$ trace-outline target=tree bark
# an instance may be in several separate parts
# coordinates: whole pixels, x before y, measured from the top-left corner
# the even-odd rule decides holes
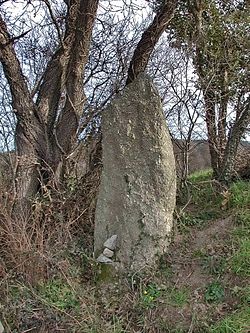
[[[87,1],[82,0],[79,7],[78,16],[75,23],[75,34],[70,52],[70,56],[66,71],[66,81],[65,86],[66,100],[64,108],[56,128],[56,137],[61,149],[67,154],[68,154],[72,146],[73,142],[75,142],[80,117],[82,113],[85,100],[85,96],[83,88],[84,69],[88,59],[90,45],[93,26],[98,6],[98,0],[91,0]],[[65,131],[67,131],[67,136],[65,136]]]
[[[235,160],[240,142],[241,138],[250,122],[250,97],[248,97],[242,108],[241,114],[236,120],[234,125],[230,131],[226,146],[222,165],[219,176],[219,180],[224,183],[228,184],[232,179],[235,173],[234,167],[235,163]]]
[[[232,79],[232,69],[230,65],[230,42],[227,35],[227,31],[221,32],[219,50],[216,58],[211,50],[211,44],[206,40],[205,29],[201,30],[203,6],[207,4],[203,1],[195,0],[188,2],[188,11],[192,14],[195,24],[195,28],[194,39],[191,40],[194,46],[194,64],[197,70],[202,91],[204,97],[206,121],[210,154],[211,158],[211,164],[215,178],[222,182],[227,183],[232,179],[234,172],[234,168],[235,160],[241,138],[250,121],[249,112],[249,99],[242,107],[240,112],[236,111],[236,118],[228,136],[227,133],[227,120],[230,91],[229,86]],[[243,95],[245,93],[243,88]]]
[[[43,75],[36,102],[34,102],[24,76],[13,45],[13,40],[8,31],[6,25],[0,14],[0,59],[11,90],[13,110],[17,116],[16,136],[16,143],[18,158],[17,187],[17,199],[21,205],[33,198],[43,186],[53,179],[61,160],[65,159],[75,141],[79,120],[85,100],[83,89],[83,79],[85,67],[88,57],[92,31],[99,1],[95,0],[71,0],[68,6],[65,34],[60,46],[51,58]],[[62,105],[62,97],[66,97],[66,102]]]
[[[168,24],[172,18],[174,14],[177,3],[177,0],[167,1],[167,4],[163,5],[158,12],[155,17],[153,21],[149,26],[144,32],[135,50],[131,61],[129,66],[127,79],[126,84],[131,83],[139,74],[144,72],[148,63],[155,46],[164,31],[165,31]]]
[[[11,38],[7,30],[6,25],[0,16],[0,60],[2,63],[4,72],[9,84],[12,96],[12,101],[13,109],[17,117],[16,136],[16,145],[18,157],[18,169],[16,186],[18,197],[27,199],[33,197],[37,192],[39,185],[39,178],[38,165],[40,164],[41,160],[46,158],[46,139],[44,135],[44,131],[45,125],[42,118],[41,118],[29,92],[28,87],[23,74],[22,73],[20,64],[16,56],[14,48],[11,42]]]
[[[215,104],[214,97],[215,99],[214,93],[212,90],[208,90],[204,92],[205,112],[205,117],[208,135],[208,140],[209,148],[211,159],[211,165],[215,176],[216,178],[218,173],[219,167],[219,159],[218,140],[218,136],[216,123]]]

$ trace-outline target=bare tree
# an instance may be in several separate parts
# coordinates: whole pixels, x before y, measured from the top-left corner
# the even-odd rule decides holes
[[[44,17],[39,23],[40,27],[45,28],[45,33],[55,35],[54,42],[50,47],[45,39],[41,44],[36,43],[36,38],[26,39],[28,34],[36,34],[33,26],[27,26],[21,15],[17,18],[23,25],[14,30],[15,36],[11,35],[8,28],[13,22],[8,21],[7,11],[0,18],[0,59],[3,67],[4,73],[9,85],[12,98],[12,105],[17,121],[15,133],[15,139],[18,158],[18,169],[16,186],[18,198],[20,203],[32,197],[45,186],[48,186],[55,178],[55,174],[62,175],[65,162],[77,141],[77,137],[86,124],[81,127],[84,122],[82,115],[86,99],[83,89],[84,83],[85,66],[88,63],[85,79],[85,86],[88,91],[88,83],[92,80],[92,102],[88,103],[87,117],[86,121],[98,113],[98,108],[102,108],[124,85],[124,79],[128,73],[127,83],[131,82],[137,75],[145,70],[151,54],[161,35],[165,30],[173,15],[177,1],[171,1],[159,8],[151,24],[146,28],[142,35],[140,28],[132,40],[139,40],[131,60],[131,54],[135,43],[130,43],[130,47],[125,48],[129,39],[119,37],[132,29],[127,25],[136,5],[123,3],[128,10],[128,16],[124,15],[124,24],[120,25],[112,23],[102,19],[103,5],[108,4],[110,9],[115,11],[115,5],[108,1],[102,1],[101,13],[98,17],[99,31],[96,29],[96,38],[91,38],[99,2],[78,0],[61,2],[59,8],[54,0],[42,0],[32,3],[24,3],[24,11],[40,15],[45,12]],[[103,51],[103,41],[99,37],[106,35],[105,28],[115,36],[108,40],[112,44]],[[91,52],[96,58],[96,64],[87,61],[92,40]],[[36,51],[38,47],[42,61],[38,67]],[[114,63],[119,65],[114,74],[110,72]],[[28,63],[33,67],[33,71],[27,71]],[[119,33],[114,34],[114,27],[120,29]],[[92,103],[95,97],[95,106],[91,108]],[[26,50],[30,53],[25,57]],[[47,58],[51,59],[46,63]]]
[[[12,97],[12,105],[17,119],[17,123],[15,136],[18,160],[17,195],[21,202],[25,199],[32,198],[43,184],[47,184],[52,178],[53,174],[58,171],[59,166],[67,155],[76,139],[78,124],[85,100],[83,85],[84,68],[87,63],[92,31],[98,6],[98,0],[94,1],[73,0],[69,2],[65,2],[66,10],[64,30],[61,30],[58,24],[58,19],[54,16],[50,2],[46,0],[39,3],[40,7],[45,5],[49,10],[52,22],[55,26],[59,36],[56,48],[41,77],[34,96],[30,90],[15,49],[15,40],[23,36],[14,37],[10,35],[4,18],[0,15],[0,58],[6,78],[9,84]]]
[[[162,101],[166,117],[174,145],[175,151],[177,174],[179,181],[180,189],[185,185],[189,171],[189,158],[190,154],[196,147],[192,143],[193,140],[206,139],[206,133],[204,125],[203,109],[202,94],[201,90],[197,87],[197,75],[195,75],[191,57],[187,54],[169,46],[166,53],[167,37],[164,37],[161,42],[154,52],[153,58],[150,64],[150,74],[154,78],[162,97]]]

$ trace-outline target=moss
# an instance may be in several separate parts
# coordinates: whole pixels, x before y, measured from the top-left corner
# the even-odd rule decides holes
[[[114,266],[115,265],[110,264],[100,263],[98,265],[97,271],[96,282],[99,283],[115,283],[117,280],[117,272]]]

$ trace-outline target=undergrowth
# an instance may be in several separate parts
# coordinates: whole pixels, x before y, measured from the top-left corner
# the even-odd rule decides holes
[[[243,307],[243,308],[239,310],[234,313],[227,316],[222,320],[215,324],[210,328],[210,332],[213,333],[244,333],[249,332],[249,328],[250,328],[249,324],[250,312],[250,308],[248,307]]]
[[[84,195],[79,195],[81,184],[71,177],[68,182],[68,189],[61,193],[51,193],[35,202],[33,215],[28,219],[13,220],[8,205],[2,203],[0,232],[1,248],[0,271],[0,295],[1,321],[7,333],[33,332],[42,333],[52,332],[85,333],[133,333],[137,332],[150,333],[247,333],[250,327],[250,291],[249,286],[250,270],[250,182],[237,181],[227,189],[220,186],[211,179],[212,174],[210,170],[191,175],[188,180],[188,196],[181,199],[176,210],[176,215],[178,228],[175,242],[171,246],[169,255],[161,257],[158,271],[137,272],[130,276],[124,276],[110,284],[103,284],[96,278],[97,268],[92,256],[93,224],[88,217],[92,214],[95,205],[93,184],[97,175],[92,175],[85,184]],[[90,210],[86,212],[86,206],[91,206]],[[83,199],[89,200],[83,206]]]

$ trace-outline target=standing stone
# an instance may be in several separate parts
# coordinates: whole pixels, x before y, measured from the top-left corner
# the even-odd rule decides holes
[[[104,112],[102,122],[103,144],[103,168],[100,187],[97,202],[94,239],[95,255],[99,256],[104,250],[103,246],[106,240],[113,235],[117,235],[117,245],[115,251],[115,260],[122,271],[134,271],[155,265],[157,257],[165,252],[169,245],[173,219],[173,211],[175,206],[176,188],[176,176],[173,149],[162,108],[160,98],[153,84],[149,78],[143,75],[126,87],[123,91]]]
[[[4,332],[4,328],[0,320],[0,333],[3,333]]]

